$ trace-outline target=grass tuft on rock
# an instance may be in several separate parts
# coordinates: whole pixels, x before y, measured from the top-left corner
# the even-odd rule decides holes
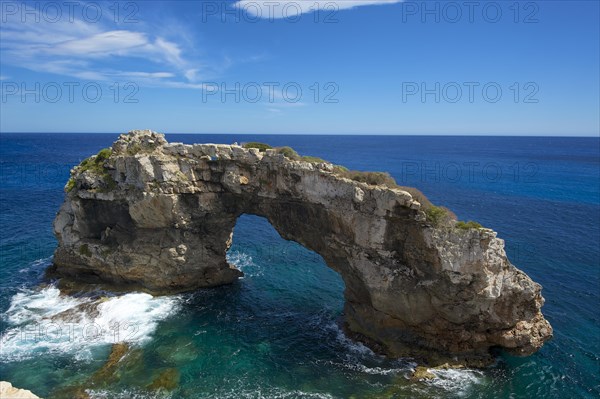
[[[452,220],[456,220],[456,215],[447,208],[435,206],[421,191],[413,187],[400,186],[390,174],[386,172],[375,172],[350,170],[344,166],[338,165],[334,165],[333,170],[335,175],[371,185],[378,185],[385,186],[389,188],[398,189],[408,192],[413,198],[421,204],[421,209],[426,213],[428,220],[436,226],[440,226],[447,221]]]
[[[96,174],[102,174],[104,171],[104,163],[109,159],[112,154],[112,148],[106,148],[101,150],[94,156],[88,158],[81,162],[77,169],[82,173],[88,171],[92,172]]]
[[[260,152],[264,152],[268,149],[273,149],[273,147],[268,144],[264,143],[256,142],[250,142],[242,144],[242,147],[247,149],[256,148],[254,149],[259,149]]]
[[[479,223],[474,221],[463,222],[465,221],[458,221],[455,226],[459,229],[465,230],[474,229],[479,229],[484,227]]]
[[[103,192],[108,192],[114,190],[118,186],[116,182],[104,166],[105,162],[109,159],[112,154],[112,148],[106,148],[101,150],[97,154],[82,161],[76,168],[78,173],[88,172],[93,174],[99,176],[104,184],[104,187],[100,190]],[[67,192],[72,191],[76,186],[76,180],[72,177],[67,184],[66,187]]]
[[[68,193],[72,191],[76,186],[76,182],[74,178],[72,176],[68,181],[65,187],[66,192]]]
[[[344,170],[338,172],[339,175],[346,178],[359,182],[365,183],[371,185],[383,185],[392,188],[398,187],[397,183],[389,173],[385,172],[367,172],[350,170],[342,171]]]
[[[334,165],[333,168],[333,172],[338,175],[341,175],[349,171],[350,170],[346,167],[341,165]]]
[[[302,156],[302,161],[312,163],[318,164],[321,163],[328,163],[328,162],[320,158],[312,156]]]
[[[84,256],[87,257],[91,257],[92,255],[92,254],[87,244],[82,244],[79,248],[79,253]]]
[[[283,155],[288,158],[292,160],[298,160],[300,157],[298,153],[295,150],[288,146],[284,146],[286,147],[278,147],[276,148],[276,152]]]
[[[439,227],[446,224],[452,220],[456,220],[456,216],[449,209],[439,206],[431,205],[424,210],[428,221],[435,227]]]
[[[95,159],[96,163],[102,163],[109,159],[112,154],[112,149],[110,148],[104,148],[98,152]]]

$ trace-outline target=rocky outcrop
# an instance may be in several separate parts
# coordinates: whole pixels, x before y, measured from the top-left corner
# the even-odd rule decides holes
[[[11,383],[4,381],[0,381],[0,399],[38,399],[40,398],[31,392],[31,391],[14,387],[13,387]]]
[[[82,281],[102,282],[160,293],[168,293],[221,285],[235,281],[242,273],[225,261],[236,219],[244,213],[266,217],[285,239],[295,241],[320,254],[331,268],[339,272],[345,283],[345,322],[348,330],[392,356],[415,356],[436,364],[450,360],[474,364],[490,362],[490,347],[502,347],[514,354],[527,355],[536,351],[551,337],[552,329],[540,312],[543,301],[541,287],[507,260],[503,242],[492,230],[480,228],[456,228],[454,222],[437,226],[429,221],[420,204],[405,190],[356,182],[340,176],[328,162],[315,163],[291,159],[273,150],[261,151],[233,145],[167,143],[163,136],[149,131],[134,131],[120,137],[112,147],[85,161],[75,169],[66,189],[68,193],[53,225],[59,242],[54,258],[53,274]]]

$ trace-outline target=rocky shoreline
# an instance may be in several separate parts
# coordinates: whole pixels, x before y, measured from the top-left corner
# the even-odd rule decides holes
[[[462,224],[451,218],[435,219],[409,189],[352,180],[325,160],[298,158],[288,151],[264,150],[231,145],[167,143],[163,135],[148,131],[135,131],[120,136],[113,146],[88,159],[74,169],[66,188],[67,196],[55,220],[54,229],[59,242],[51,274],[80,283],[102,283],[125,289],[141,289],[158,295],[221,285],[235,281],[243,273],[227,263],[225,256],[237,218],[244,213],[266,217],[284,239],[293,240],[320,254],[331,268],[339,272],[346,286],[344,316],[346,328],[390,356],[411,356],[433,366],[446,363],[482,366],[494,361],[489,349],[499,346],[514,354],[528,355],[538,350],[552,335],[552,329],[541,313],[541,287],[507,260],[503,242],[493,230]]]

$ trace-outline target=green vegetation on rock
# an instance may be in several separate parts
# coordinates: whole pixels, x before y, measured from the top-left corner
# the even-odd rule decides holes
[[[379,172],[350,170],[342,165],[333,165],[333,171],[335,175],[371,185],[385,186],[389,188],[398,189],[408,192],[413,198],[421,204],[422,210],[426,212],[427,218],[434,226],[439,226],[450,220],[455,220],[456,216],[447,208],[434,206],[429,199],[419,190],[413,187],[407,187],[398,185],[394,178],[388,172]],[[292,148],[288,146],[280,147],[273,147],[265,143],[251,142],[243,144],[243,148],[256,148],[263,152],[269,149],[274,149],[277,154],[281,154],[291,160],[308,162],[317,164],[320,163],[329,163],[328,161],[314,156],[301,156]]]
[[[466,230],[473,229],[479,229],[483,227],[482,225],[474,221],[470,221],[466,222],[462,221],[458,221],[455,226],[460,229]]]
[[[96,174],[102,174],[104,171],[104,163],[109,159],[112,154],[112,149],[106,148],[99,151],[97,155],[88,158],[81,162],[77,169],[82,173],[88,171],[92,172]]]
[[[79,248],[79,253],[84,256],[89,257],[93,256],[87,244],[82,244]]]
[[[339,174],[337,175],[345,173],[349,171],[349,169],[344,166],[340,165],[334,165],[333,168],[334,173]]]
[[[431,206],[425,211],[427,218],[428,222],[429,221],[435,226],[439,225],[443,220],[446,216],[446,212],[443,208],[435,206]]]
[[[76,169],[78,173],[88,172],[100,177],[105,186],[100,191],[107,192],[112,190],[118,185],[104,166],[105,162],[109,159],[112,154],[112,148],[106,148],[101,150],[95,155],[84,160],[78,165]],[[76,186],[76,182],[73,176],[66,185],[67,192],[71,192]]]
[[[293,149],[290,147],[286,146],[284,147],[280,147],[276,148],[276,152],[283,155],[292,160],[296,160],[300,157],[298,153]]]
[[[100,150],[96,156],[95,161],[96,163],[100,163],[104,162],[109,159],[112,154],[112,149],[110,148],[106,148],[101,150]]]
[[[318,163],[316,164],[323,163],[328,163],[328,162],[320,158],[312,156],[303,156],[301,159],[306,162],[313,163]]]
[[[436,205],[431,205],[425,209],[425,213],[428,221],[431,222],[433,226],[438,227],[442,225],[451,220],[455,220],[456,218],[454,214],[451,211],[444,207],[434,206]]]
[[[372,185],[383,185],[392,188],[397,187],[395,180],[386,172],[371,172],[355,171],[347,170],[343,172],[338,172],[341,176],[355,181],[364,183]]]
[[[256,148],[254,149],[259,149],[260,152],[264,152],[268,149],[273,149],[273,147],[269,145],[264,143],[254,142],[250,142],[248,143],[244,143],[242,146],[247,149]]]
[[[66,192],[70,192],[75,188],[76,184],[75,180],[72,176],[68,181],[65,187]]]
[[[282,154],[283,155],[291,160],[295,160],[296,161],[300,160],[305,162],[314,163],[326,163],[328,162],[318,157],[310,156],[300,156],[295,150],[288,146],[282,147],[276,147],[275,150],[278,154]]]

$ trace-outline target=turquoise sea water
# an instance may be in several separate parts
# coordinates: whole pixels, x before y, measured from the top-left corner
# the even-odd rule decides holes
[[[475,220],[498,231],[506,241],[509,259],[543,286],[546,304],[542,310],[555,329],[555,336],[539,353],[525,359],[501,355],[497,365],[485,370],[450,370],[437,372],[438,378],[428,382],[410,382],[407,377],[414,366],[410,359],[387,360],[346,338],[338,326],[343,306],[343,282],[318,255],[280,237],[266,220],[248,215],[239,218],[229,259],[245,272],[245,278],[230,286],[167,297],[133,293],[122,296],[102,293],[109,298],[93,311],[86,307],[89,298],[63,296],[53,285],[40,285],[56,244],[50,225],[64,197],[62,189],[73,165],[114,141],[117,135],[37,134],[2,134],[0,188],[0,308],[1,318],[0,378],[32,390],[42,397],[56,397],[62,388],[82,384],[92,388],[90,396],[100,398],[399,398],[404,397],[535,398],[594,398],[600,396],[600,272],[599,139],[591,138],[434,137],[167,135],[169,141],[228,143],[259,140],[274,145],[290,145],[303,155],[315,155],[354,169],[389,171],[401,184],[419,187],[433,202],[453,209],[460,219]],[[113,342],[125,339],[134,347],[109,384],[90,384],[90,378],[106,363]],[[176,388],[156,392],[148,386],[163,372],[175,377]],[[64,311],[76,314],[79,321],[67,325],[55,316]]]

